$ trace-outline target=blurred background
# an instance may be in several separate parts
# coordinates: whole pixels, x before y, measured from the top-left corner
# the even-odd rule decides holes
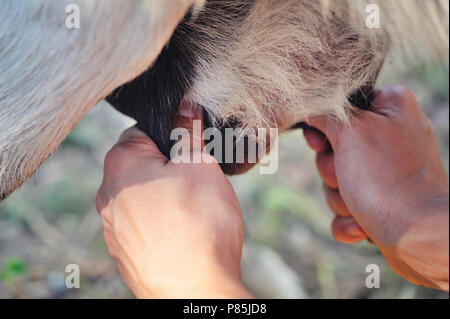
[[[50,157],[29,182],[0,204],[0,298],[134,298],[120,278],[114,261],[108,255],[100,219],[95,209],[95,195],[101,181],[103,158],[123,130],[134,123],[115,111],[105,102],[101,102],[76,128],[59,149]],[[336,242],[329,233],[332,216],[327,207],[315,169],[314,154],[308,150],[300,130],[281,136],[279,150],[280,160],[278,173],[274,175],[259,175],[257,168],[246,175],[230,178],[240,199],[246,222],[246,241],[242,265],[244,282],[255,296],[265,298],[448,298],[448,294],[414,286],[391,271],[376,247],[366,243],[348,246]],[[416,66],[388,61],[379,81],[383,85],[402,83],[413,89],[425,111],[434,123],[442,157],[448,174],[449,152],[449,75],[447,66],[430,62]],[[66,266],[70,264],[79,264],[81,272],[81,289],[67,289],[65,285]],[[368,290],[365,285],[367,264],[378,264],[381,269],[381,288]]]

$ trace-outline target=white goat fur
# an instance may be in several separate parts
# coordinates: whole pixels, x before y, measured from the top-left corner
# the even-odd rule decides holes
[[[293,124],[311,116],[327,114],[346,121],[350,107],[347,97],[373,79],[386,57],[387,51],[394,45],[411,57],[430,56],[448,58],[448,1],[398,0],[393,1],[339,0],[314,1],[306,0],[259,0],[241,28],[237,41],[221,54],[217,60],[201,62],[197,69],[198,76],[189,95],[189,99],[208,108],[213,116],[219,118],[237,117],[245,125],[253,127]],[[368,29],[365,24],[367,4],[379,4],[381,16],[380,29]],[[217,54],[214,44],[202,48]],[[349,44],[348,39],[353,36],[358,36],[360,41]]]
[[[349,109],[347,96],[370,80],[384,59],[388,49],[393,43],[408,52],[433,53],[448,59],[448,0],[381,0],[377,1],[355,0],[256,0],[255,5],[239,30],[239,37],[214,61],[200,60],[194,85],[187,98],[204,106],[216,118],[238,117],[248,126],[281,124],[280,105],[297,116],[296,121],[317,114],[329,114],[345,120]],[[149,67],[168,40],[176,25],[195,1],[197,11],[205,1],[183,0],[63,0],[54,1],[46,0],[1,0],[0,5],[0,199],[22,184],[57,147],[87,112],[114,89],[139,75]],[[367,29],[364,24],[366,3],[378,3],[381,10],[381,29]],[[81,11],[81,29],[66,29],[65,24],[65,6],[70,3],[79,4]],[[344,40],[356,35],[361,40],[350,45]],[[213,44],[203,49],[217,53]]]

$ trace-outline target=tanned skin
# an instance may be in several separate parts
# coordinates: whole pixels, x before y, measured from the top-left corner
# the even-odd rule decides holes
[[[372,108],[356,113],[349,126],[323,118],[311,120],[305,134],[308,143],[318,153],[317,162],[330,206],[337,217],[331,227],[337,240],[350,244],[369,238],[378,246],[394,270],[413,283],[448,291],[449,265],[449,204],[448,181],[441,162],[437,145],[431,124],[419,107],[412,92],[402,87],[376,89]],[[108,154],[105,161],[104,179],[97,196],[97,208],[104,223],[105,239],[112,257],[116,259],[122,278],[138,298],[251,298],[250,294],[242,284],[240,265],[244,234],[242,213],[235,193],[219,166],[208,154],[204,156],[213,163],[189,164],[175,164],[167,159],[145,133],[133,128],[125,133]],[[202,114],[181,109],[176,126],[192,128],[192,119],[202,119]]]

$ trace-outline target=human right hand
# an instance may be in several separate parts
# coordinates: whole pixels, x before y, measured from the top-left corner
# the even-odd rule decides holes
[[[317,153],[317,164],[329,206],[336,215],[332,228],[333,233],[337,240],[351,244],[369,238],[378,246],[392,268],[401,275],[414,283],[448,291],[449,283],[449,184],[440,157],[432,125],[420,108],[413,93],[409,89],[401,87],[393,87],[375,91],[376,95],[372,107],[369,111],[361,111],[351,119],[350,125],[336,122],[325,118],[312,119],[308,124],[312,127],[305,130],[305,136],[309,144]]]

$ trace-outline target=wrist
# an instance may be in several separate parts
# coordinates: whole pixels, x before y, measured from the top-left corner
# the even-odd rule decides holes
[[[147,280],[138,285],[138,291],[133,291],[137,298],[177,299],[248,299],[253,297],[244,286],[241,281],[240,274],[240,270],[238,270],[239,274],[227,268],[221,267],[220,265],[211,263],[203,266],[195,265],[185,266],[184,270],[177,270],[172,272],[173,276],[167,275],[159,277],[157,276],[152,280]]]
[[[441,193],[435,196],[429,196],[418,205],[412,214],[412,223],[401,238],[398,244],[398,255],[403,261],[417,273],[425,278],[429,284],[425,285],[443,290],[448,291],[449,283],[449,202],[448,189],[445,194]]]
[[[203,280],[194,281],[190,280],[180,283],[174,283],[163,288],[153,289],[145,287],[140,287],[138,291],[134,292],[137,298],[144,299],[154,298],[161,299],[249,299],[254,298],[244,286],[240,280],[235,280],[228,278],[222,278],[216,277],[207,282]]]

